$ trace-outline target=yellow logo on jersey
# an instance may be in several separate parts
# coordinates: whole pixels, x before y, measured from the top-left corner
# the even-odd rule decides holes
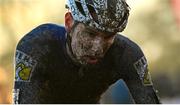
[[[28,80],[30,76],[32,70],[33,69],[24,65],[26,64],[20,63],[19,63],[16,68],[16,71],[18,69],[19,70],[18,75],[19,79],[24,80]]]
[[[21,81],[26,82],[30,82],[30,81],[33,71],[35,68],[37,61],[32,58],[32,57],[21,51],[17,50],[16,51],[16,57],[15,62],[16,60],[15,64],[16,66],[15,70],[16,68],[15,77],[15,81],[19,81],[23,82]]]
[[[143,82],[145,86],[150,85],[152,85],[152,82],[151,77],[149,73],[150,72],[146,72],[144,77]]]

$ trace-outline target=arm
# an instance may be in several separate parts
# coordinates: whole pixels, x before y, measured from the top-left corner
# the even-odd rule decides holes
[[[47,75],[46,70],[47,72],[48,67],[47,54],[48,54],[50,50],[49,48],[49,44],[47,43],[50,39],[50,30],[49,32],[47,28],[49,25],[41,25],[30,32],[21,39],[18,43],[15,54],[15,73],[14,92],[14,103],[18,103],[22,104],[27,103],[39,103],[43,101],[38,97],[40,97],[42,93],[41,92],[44,86],[44,84],[42,83]]]
[[[135,44],[132,46],[127,46],[126,50],[125,50],[123,58],[125,67],[124,66],[125,70],[124,71],[126,72],[123,78],[128,87],[131,94],[136,104],[137,103],[155,104],[156,104],[160,103],[155,90],[154,90],[151,78],[149,72],[147,68],[147,62],[145,57],[140,48]]]
[[[22,104],[29,103],[27,104],[50,103],[55,102],[57,99],[58,95],[57,91],[54,91],[56,86],[57,86],[57,82],[53,81],[57,81],[58,75],[57,77],[57,72],[61,66],[57,66],[62,63],[61,58],[60,60],[62,53],[63,55],[63,51],[65,40],[65,28],[54,24],[44,24],[39,26],[30,32],[21,39],[18,44],[16,49],[15,62],[15,75],[14,94],[15,98],[14,103],[18,103]]]

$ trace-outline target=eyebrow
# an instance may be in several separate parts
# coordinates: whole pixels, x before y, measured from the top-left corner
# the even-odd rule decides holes
[[[98,31],[89,27],[86,27],[85,30],[92,32],[99,33]]]
[[[114,32],[104,32],[99,30],[99,31],[95,29],[90,28],[92,27],[87,26],[86,25],[85,30],[89,32],[93,33],[97,34],[95,33],[100,34],[98,33],[103,34],[108,37],[108,36],[112,36],[117,34],[117,32],[112,33]]]

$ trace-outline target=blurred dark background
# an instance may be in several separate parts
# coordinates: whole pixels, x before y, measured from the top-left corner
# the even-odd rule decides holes
[[[135,42],[140,45],[148,61],[149,65],[149,69],[152,76],[155,88],[159,90],[159,94],[161,99],[163,103],[180,103],[180,65],[180,55],[179,57],[180,49],[180,0],[127,0],[127,1],[131,8],[131,12],[129,22],[127,27],[123,33],[121,33],[125,35]],[[14,65],[14,57],[13,59],[15,49],[18,42],[23,36],[37,26],[43,23],[49,23],[64,24],[64,16],[65,10],[64,8],[65,0],[4,0],[0,0],[0,103],[11,103],[12,92],[14,73],[13,67]]]

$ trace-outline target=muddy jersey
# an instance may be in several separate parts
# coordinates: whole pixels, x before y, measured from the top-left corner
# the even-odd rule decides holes
[[[26,103],[30,104],[37,103],[35,104],[42,103],[50,104],[57,103],[99,103],[101,96],[108,88],[110,86],[120,79],[123,79],[127,85],[135,103],[160,103],[153,88],[150,76],[148,72],[147,65],[147,61],[144,55],[139,47],[133,42],[127,38],[121,35],[117,35],[114,42],[102,60],[98,64],[94,65],[81,66],[74,63],[72,59],[68,56],[66,48],[66,32],[64,27],[59,25],[51,24],[44,24],[39,26],[30,32],[21,39],[18,44],[16,49],[15,60],[15,70],[14,97],[14,103],[18,103],[22,104]]]

